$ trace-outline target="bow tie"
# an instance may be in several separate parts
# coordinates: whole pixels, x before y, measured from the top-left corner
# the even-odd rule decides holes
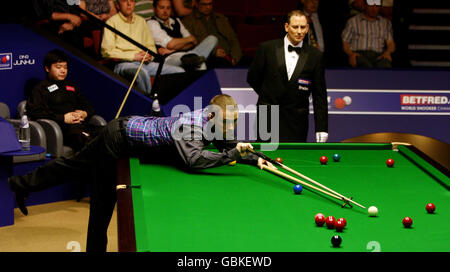
[[[294,47],[291,45],[289,45],[288,48],[288,52],[290,52],[294,51],[298,54],[300,54],[302,48],[300,47]]]

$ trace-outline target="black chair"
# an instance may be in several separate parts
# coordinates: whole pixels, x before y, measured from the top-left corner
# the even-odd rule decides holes
[[[38,122],[34,121],[29,121],[30,129],[30,144],[43,147],[47,150],[47,139],[46,134],[42,126]],[[11,123],[12,123],[17,134],[19,130],[21,123],[21,119],[10,119],[10,111],[8,106],[4,103],[0,102],[0,116]],[[13,163],[29,162],[33,161],[44,160],[46,157],[46,152],[34,155],[22,156],[13,156]]]
[[[63,134],[61,129],[59,125],[55,121],[48,119],[39,119],[35,121],[37,121],[43,128],[47,137],[47,153],[54,157],[69,156],[74,153],[71,147],[63,145]],[[106,126],[107,122],[101,116],[97,115],[93,115],[90,119],[88,123],[99,126]],[[17,110],[19,117],[24,115],[26,111],[26,100],[19,102]]]

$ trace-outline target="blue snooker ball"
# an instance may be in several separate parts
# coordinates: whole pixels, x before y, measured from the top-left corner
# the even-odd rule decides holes
[[[293,189],[294,189],[294,193],[296,194],[300,194],[302,191],[303,190],[301,185],[295,185]]]
[[[342,157],[338,154],[334,154],[333,156],[333,160],[336,162],[339,162],[341,158]]]

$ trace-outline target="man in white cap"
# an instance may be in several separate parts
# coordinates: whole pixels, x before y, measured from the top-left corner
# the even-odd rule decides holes
[[[343,49],[347,55],[349,60],[349,64],[353,67],[380,68],[392,68],[392,58],[391,54],[395,51],[395,43],[393,37],[392,23],[389,20],[379,15],[381,4],[381,0],[365,0],[364,7],[364,12],[356,15],[348,20],[345,28],[342,33]]]

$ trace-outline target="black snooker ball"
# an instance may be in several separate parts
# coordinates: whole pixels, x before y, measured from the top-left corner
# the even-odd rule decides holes
[[[342,238],[340,236],[336,235],[331,238],[331,242],[334,248],[335,247],[339,247],[342,241]]]

